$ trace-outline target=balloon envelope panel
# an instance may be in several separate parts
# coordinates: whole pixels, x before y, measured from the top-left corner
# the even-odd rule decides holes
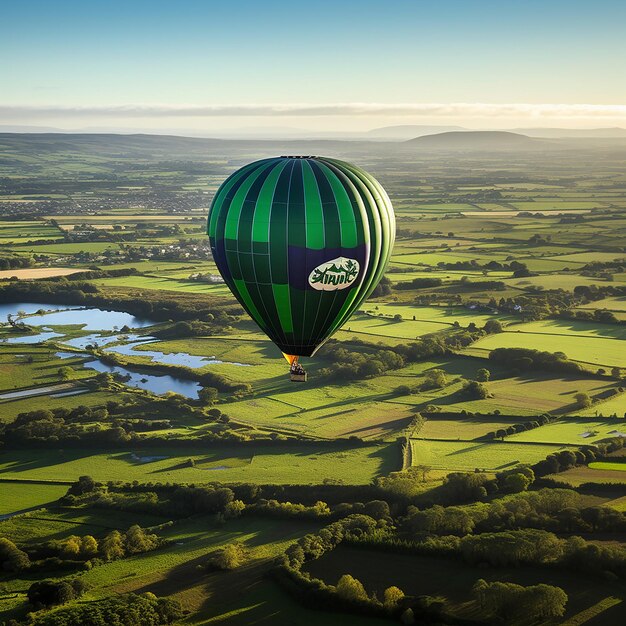
[[[209,213],[208,230],[213,258],[223,278],[241,304],[259,326],[286,355],[311,356],[324,341],[345,322],[377,285],[387,264],[395,236],[395,221],[390,200],[381,185],[370,175],[360,168],[339,160],[321,157],[276,157],[255,162],[245,166],[230,176],[217,191]]]

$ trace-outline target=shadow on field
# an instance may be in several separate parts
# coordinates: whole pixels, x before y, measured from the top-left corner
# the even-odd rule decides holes
[[[360,428],[349,430],[342,434],[343,436],[358,435],[358,433],[379,429],[385,431],[397,431],[406,428],[413,418],[410,416],[408,417],[399,418],[383,422],[376,422]]]
[[[65,463],[92,456],[94,452],[86,452],[78,450],[37,450],[33,450],[14,452],[5,452],[2,456],[2,465],[0,468],[0,474],[27,471]]]

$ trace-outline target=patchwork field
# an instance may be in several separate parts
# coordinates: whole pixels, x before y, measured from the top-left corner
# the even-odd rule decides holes
[[[64,139],[2,134],[0,145],[0,517],[27,511],[0,521],[0,534],[31,554],[35,567],[0,574],[0,621],[27,616],[26,592],[34,580],[78,577],[90,585],[80,604],[134,591],[180,600],[186,625],[321,624],[328,626],[392,623],[389,619],[316,611],[305,607],[268,575],[275,559],[291,542],[353,512],[364,512],[368,498],[389,501],[391,523],[401,534],[406,502],[398,503],[396,490],[408,473],[370,484],[410,463],[424,480],[409,485],[422,514],[433,504],[485,507],[444,493],[441,480],[451,472],[485,471],[494,480],[498,472],[626,434],[626,353],[625,176],[621,142],[608,149],[576,140],[576,149],[502,153],[426,151],[409,142],[324,142],[324,151],[361,165],[380,179],[394,202],[398,231],[386,279],[328,344],[304,363],[309,377],[307,384],[292,383],[280,351],[259,331],[216,275],[206,235],[206,214],[219,184],[243,163],[275,153],[318,153],[321,144],[304,142],[232,142],[174,137],[66,135]],[[349,572],[382,600],[384,589],[395,584],[408,594],[441,598],[446,611],[461,622],[491,623],[471,597],[476,579],[559,585],[568,595],[565,615],[549,624],[621,626],[626,592],[615,563],[623,561],[618,511],[624,511],[625,457],[615,455],[552,476],[554,480],[576,486],[589,482],[578,494],[552,493],[556,501],[574,501],[584,523],[569,529],[561,512],[523,514],[540,493],[512,494],[504,482],[488,501],[528,498],[514,524],[554,529],[563,538],[575,533],[618,554],[594,565],[471,566],[464,560],[341,547],[304,567],[333,585]],[[155,550],[112,560],[39,567],[39,554],[72,535],[102,537],[114,528],[123,532],[136,523],[155,530],[167,543]],[[180,513],[173,496],[158,496],[147,483],[220,485],[251,482],[237,492],[250,508],[233,520],[234,511]],[[488,353],[501,346],[563,353],[585,367],[577,376],[492,362]],[[109,508],[93,508],[91,489],[77,507],[54,503],[80,475],[99,481],[124,481],[124,498]],[[234,541],[244,542],[250,559],[230,572],[206,571],[207,553]],[[97,328],[86,311],[23,318],[28,330],[13,318],[20,309],[36,312],[45,302],[102,307]],[[261,510],[270,499],[309,504],[326,498],[334,514]],[[484,436],[548,412],[557,421],[494,441]],[[589,506],[612,506],[601,532],[585,526]],[[209,490],[182,492],[205,503]],[[78,281],[72,273],[87,270],[98,273]],[[76,357],[60,359],[56,352],[77,349]],[[584,559],[600,559],[601,550],[589,549]],[[40,409],[68,409],[55,417]],[[503,617],[506,626],[530,626]],[[401,444],[408,435],[410,444],[405,456]],[[87,408],[105,408],[93,418]]]

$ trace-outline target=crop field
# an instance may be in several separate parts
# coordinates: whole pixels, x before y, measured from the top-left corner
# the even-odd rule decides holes
[[[0,279],[5,278],[16,278],[22,280],[32,280],[40,278],[44,278],[58,276],[67,276],[81,271],[80,269],[64,268],[32,268],[28,269],[0,270]]]
[[[100,253],[110,249],[116,249],[120,246],[114,243],[104,242],[86,242],[81,243],[54,243],[33,247],[34,246],[20,245],[12,246],[11,250],[16,252],[42,253],[53,255],[60,255],[84,252]]]
[[[293,387],[284,387],[284,391],[252,399],[245,399],[229,403],[227,410],[233,417],[259,427],[273,427],[283,431],[294,432],[325,438],[330,437],[346,437],[354,435],[365,438],[387,436],[402,429],[415,411],[412,404],[396,403],[390,396],[390,388],[395,387],[397,381],[381,377],[373,381],[364,381],[345,387],[330,385],[319,387],[314,391],[293,389]]]
[[[512,467],[521,463],[533,464],[543,459],[549,454],[564,448],[558,445],[511,443],[507,441],[483,443],[462,441],[439,441],[420,439],[411,439],[412,462],[414,466],[425,465],[437,470],[458,471],[472,471],[477,468],[487,471],[497,471]]]
[[[81,451],[63,450],[0,452],[0,478],[72,481],[85,474],[90,474],[97,480],[142,480],[147,481],[205,483],[213,482],[298,483],[306,484],[321,481],[325,477],[343,481],[349,484],[367,484],[375,477],[391,470],[397,463],[398,448],[393,445],[368,446],[361,448],[340,448],[336,446],[315,443],[298,445],[286,445],[278,449],[266,447],[252,447],[248,448],[220,446],[218,450],[168,447],[160,449],[154,448],[144,451],[112,451],[108,453],[86,453]],[[190,458],[195,462],[192,467],[187,462]]]
[[[109,401],[124,401],[132,397],[130,392],[112,390],[110,391],[89,391],[77,394],[59,395],[52,393],[20,399],[5,400],[0,403],[0,421],[11,421],[20,413],[34,411],[44,408],[48,409],[61,408],[73,409],[80,406],[101,407]]]

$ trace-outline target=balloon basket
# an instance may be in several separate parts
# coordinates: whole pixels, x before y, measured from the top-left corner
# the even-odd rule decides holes
[[[291,373],[290,376],[290,381],[293,382],[306,382],[307,380],[307,376],[306,372],[302,373]]]

